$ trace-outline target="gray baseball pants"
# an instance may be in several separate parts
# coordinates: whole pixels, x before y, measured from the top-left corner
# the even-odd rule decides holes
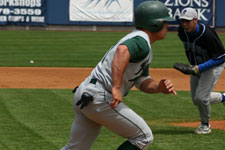
[[[75,118],[71,130],[71,134],[69,142],[65,148],[67,150],[90,150],[91,146],[96,139],[100,132],[102,126],[106,127],[113,132],[123,137],[128,138],[129,142],[142,150],[144,150],[153,142],[153,138],[152,131],[143,119],[131,109],[122,102],[114,109],[111,108],[109,104],[112,98],[111,94],[104,90],[103,86],[98,82],[94,84],[90,83],[91,77],[89,77],[80,85],[75,94],[74,99]],[[87,92],[94,97],[94,101],[89,103],[88,106],[82,109],[76,105],[77,101],[80,100],[81,96],[83,92]]]
[[[190,75],[191,94],[194,105],[195,105],[198,107],[200,118],[201,123],[208,123],[210,120],[210,113],[211,111],[210,104],[216,104],[222,101],[222,94],[218,92],[213,92],[213,89],[215,86],[224,69],[225,65],[225,63],[222,64],[216,67],[210,69],[206,71],[202,72],[200,76],[196,76]]]

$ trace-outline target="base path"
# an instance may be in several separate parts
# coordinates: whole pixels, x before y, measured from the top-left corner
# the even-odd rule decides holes
[[[211,128],[216,129],[225,130],[225,120],[220,120],[216,121],[210,121]],[[201,122],[184,122],[182,123],[172,123],[172,125],[177,126],[186,127],[190,127],[197,128],[200,123]]]
[[[32,88],[39,89],[37,88],[46,89],[73,89],[77,85],[78,85],[89,75],[93,68],[73,68],[41,67],[0,67],[0,88]],[[189,83],[189,76],[181,73],[173,69],[157,69],[153,68],[149,70],[150,74],[154,79],[158,81],[164,78],[169,79],[173,82],[174,86],[177,91],[189,91],[190,88]],[[223,91],[225,86],[225,71],[220,78],[214,90],[219,91]]]

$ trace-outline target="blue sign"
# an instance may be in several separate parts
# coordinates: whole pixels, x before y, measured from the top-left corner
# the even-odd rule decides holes
[[[0,25],[44,25],[46,24],[46,4],[47,0],[0,0]]]
[[[198,14],[198,19],[199,21],[212,27],[215,27],[215,0],[159,0],[162,2],[169,8],[169,14],[175,19],[177,19],[178,20],[173,23],[171,23],[175,26],[177,26],[179,23],[179,19],[181,12],[184,8],[189,7],[196,9],[196,10]]]

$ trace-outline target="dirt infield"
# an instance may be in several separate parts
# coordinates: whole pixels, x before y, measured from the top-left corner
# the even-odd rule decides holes
[[[0,67],[0,88],[21,88],[44,89],[73,89],[77,85],[78,85],[89,75],[93,68],[62,68],[50,67],[52,68],[44,67]],[[173,69],[149,69],[150,75],[158,81],[163,78],[170,79],[173,83],[177,91],[189,91],[190,88],[189,83],[189,76],[181,74],[181,73]],[[225,71],[222,75],[215,88],[215,91],[224,91],[225,83]],[[211,121],[212,128],[221,129],[225,130],[225,121]],[[198,123],[180,123],[172,125],[180,126],[197,127]]]
[[[90,73],[92,70],[92,68],[65,68],[49,67],[51,68],[45,67],[0,67],[0,88],[39,88],[44,89],[48,88],[55,89],[72,89],[75,85],[79,85]],[[181,73],[173,69],[149,69],[150,75],[158,81],[163,78],[171,79],[177,91],[189,91],[190,88],[189,83],[189,76],[181,74]],[[223,91],[225,86],[225,71],[222,75],[215,88],[216,91]]]
[[[225,120],[222,120],[218,121],[210,121],[211,128],[216,129],[225,130]],[[175,126],[190,127],[197,128],[200,123],[201,122],[185,122],[181,123],[173,123],[171,124]]]

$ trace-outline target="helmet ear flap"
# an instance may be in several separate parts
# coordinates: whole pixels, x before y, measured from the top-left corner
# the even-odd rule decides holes
[[[163,22],[157,20],[153,20],[150,25],[149,29],[147,29],[151,32],[157,32],[161,30],[162,30],[164,25]]]

